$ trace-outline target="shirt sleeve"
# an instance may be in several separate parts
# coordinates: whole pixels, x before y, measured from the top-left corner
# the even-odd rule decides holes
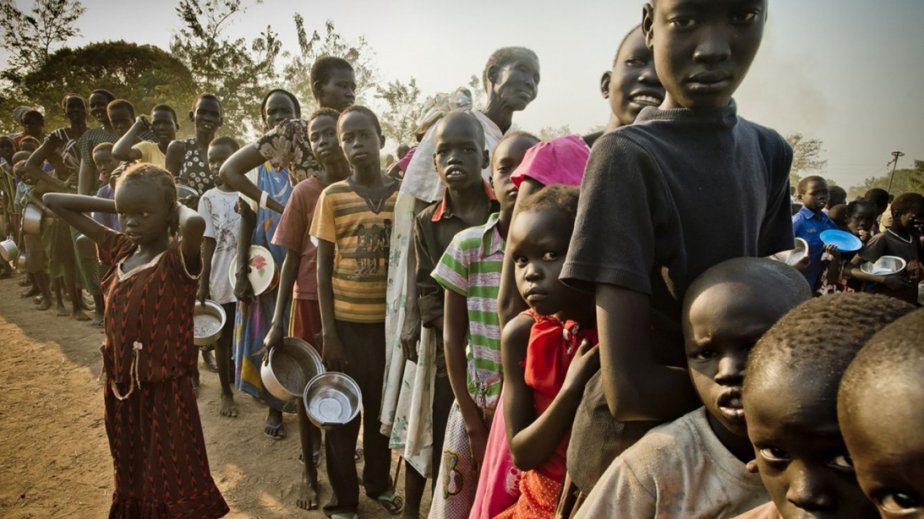
[[[445,289],[449,290],[467,298],[469,290],[469,263],[462,245],[465,232],[456,235],[447,249],[440,258],[431,276],[437,283]]]
[[[886,253],[886,236],[885,232],[883,232],[871,238],[864,248],[859,252],[859,256],[865,261],[872,262],[876,261]]]
[[[299,184],[295,188],[285,208],[271,242],[292,251],[301,252],[303,248],[308,229],[309,216],[305,199],[308,192],[306,184]]]
[[[618,457],[609,467],[594,487],[584,504],[580,508],[577,519],[588,519],[605,517],[632,518],[645,518],[658,516],[657,511],[657,496],[647,489],[631,466],[624,461],[622,457]]]
[[[210,198],[205,194],[199,200],[197,211],[202,217],[205,223],[205,228],[202,237],[216,239],[216,234],[214,224]]]
[[[310,235],[315,237],[332,243],[336,243],[336,230],[335,226],[334,213],[328,194],[328,189],[325,189],[319,197],[314,217],[311,224],[310,231]]]
[[[99,238],[97,245],[98,256],[101,264],[108,267],[112,267],[122,259],[130,254],[135,247],[130,240],[122,234],[107,228],[102,228],[99,232]]]
[[[299,178],[304,178],[314,167],[314,159],[311,153],[307,130],[307,123],[299,119],[292,119],[283,122],[268,132],[256,142],[255,146],[262,156],[277,169],[285,168]]]
[[[758,255],[764,257],[782,251],[792,249],[794,245],[791,215],[792,211],[790,193],[790,186],[789,177],[793,156],[792,148],[778,133],[775,137],[777,144],[777,149],[770,162],[771,184],[767,209],[759,234],[758,243]]]
[[[138,150],[141,154],[140,161],[149,163],[153,161],[151,161],[151,143],[148,141],[142,141],[132,146],[132,148]]]
[[[443,292],[441,287],[430,275],[434,268],[434,258],[425,238],[429,229],[424,227],[433,223],[426,220],[419,215],[415,218],[414,245],[416,257],[416,269],[415,276],[417,287],[418,305],[421,322],[425,327],[432,327],[441,322],[443,317]]]

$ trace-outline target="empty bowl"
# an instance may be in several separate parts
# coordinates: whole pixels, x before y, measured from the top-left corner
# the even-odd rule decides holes
[[[357,417],[362,403],[362,393],[357,383],[352,378],[341,372],[326,372],[313,378],[305,388],[303,397],[305,409],[309,420],[321,429],[329,429],[347,424]]]
[[[12,238],[9,238],[0,242],[0,255],[5,261],[10,262],[15,261],[19,255],[19,251],[18,247],[15,242]]]
[[[863,263],[859,268],[864,272],[868,274],[886,276],[895,274],[901,272],[906,266],[906,261],[901,257],[885,255],[881,257],[876,261]]]
[[[197,301],[194,307],[194,343],[196,346],[203,347],[209,346],[217,342],[226,323],[227,317],[226,313],[221,305],[211,300],[205,300],[204,304]]]
[[[287,402],[302,396],[308,384],[315,376],[325,372],[320,354],[310,344],[303,340],[295,337],[286,337],[281,348],[271,348],[261,366],[261,378],[265,389],[272,395],[278,399]]]

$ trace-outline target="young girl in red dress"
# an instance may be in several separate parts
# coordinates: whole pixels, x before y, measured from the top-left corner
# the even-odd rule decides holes
[[[57,193],[48,194],[44,200],[48,207],[79,231],[97,243],[100,260],[106,270],[101,284],[106,299],[105,312],[106,339],[102,347],[105,377],[105,421],[115,470],[115,489],[109,517],[131,519],[218,518],[229,511],[210,474],[191,375],[194,371],[199,350],[193,344],[193,308],[200,266],[200,245],[205,223],[197,213],[177,203],[175,183],[167,171],[146,163],[129,168],[118,180],[114,201],[95,197]],[[104,227],[84,213],[117,211],[122,233]]]
[[[573,230],[578,198],[578,188],[554,184],[543,188],[524,202],[508,233],[508,252],[514,261],[516,287],[530,308],[510,321],[502,330],[501,349],[504,374],[504,410],[511,453],[515,464],[523,472],[520,482],[521,495],[516,503],[496,517],[503,518],[545,518],[554,516],[558,496],[565,476],[565,456],[575,413],[587,382],[600,367],[592,299],[558,281]]]

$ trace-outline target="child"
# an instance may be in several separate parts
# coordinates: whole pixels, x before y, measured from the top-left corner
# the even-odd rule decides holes
[[[321,169],[296,185],[283,213],[272,243],[287,250],[281,270],[278,293],[273,321],[263,343],[268,348],[280,347],[284,336],[288,334],[305,340],[321,351],[321,322],[318,302],[316,246],[308,234],[321,192],[328,186],[350,176],[350,168],[337,139],[336,128],[339,112],[329,108],[321,108],[307,118],[305,131],[292,133],[293,138],[310,142],[312,155],[319,161]],[[312,510],[318,507],[319,487],[317,477],[317,467],[320,463],[320,449],[321,433],[307,418],[303,405],[299,401],[297,410],[305,471],[296,504],[301,509]],[[289,317],[283,314],[290,303],[292,309]],[[288,317],[288,330],[283,327]]]
[[[712,267],[695,280],[687,291],[683,308],[683,325],[690,376],[704,406],[670,423],[655,428],[617,458],[600,479],[581,509],[577,517],[674,517],[714,519],[732,517],[764,503],[769,499],[758,476],[745,471],[745,463],[754,458],[740,402],[741,389],[748,353],[763,333],[788,311],[811,297],[811,290],[798,271],[779,262],[762,258],[735,258]]]
[[[886,212],[892,199],[891,195],[885,189],[879,188],[872,188],[865,193],[862,198],[867,201],[873,203],[876,207],[876,214],[875,212],[876,223],[873,228],[873,235],[878,234],[888,227],[887,222],[881,222],[882,219],[886,219]]]
[[[93,195],[97,189],[97,181],[98,173],[93,162],[92,156],[94,148],[104,142],[113,142],[118,139],[109,121],[107,110],[107,104],[116,99],[112,93],[104,89],[97,89],[92,91],[88,100],[90,114],[100,123],[100,127],[87,129],[77,141],[77,147],[81,161],[79,170],[78,193],[86,195]]]
[[[115,144],[112,150],[112,155],[118,160],[130,162],[135,161],[147,162],[162,168],[164,167],[168,145],[176,138],[176,133],[179,127],[175,111],[169,106],[165,104],[158,104],[152,109],[150,121],[143,116],[137,118],[132,126]],[[139,143],[139,136],[147,131],[154,134],[156,142],[141,140]]]
[[[177,204],[175,186],[169,173],[148,163],[128,168],[117,185],[115,202],[93,197],[55,193],[46,195],[45,203],[72,226],[97,243],[101,262],[108,268],[103,280],[106,297],[106,340],[102,349],[107,383],[105,387],[106,426],[115,468],[115,489],[109,517],[126,519],[154,515],[210,518],[223,517],[229,510],[211,477],[191,377],[199,351],[193,344],[193,305],[200,264],[200,245],[204,222],[198,214]],[[86,216],[85,211],[117,211],[125,234],[112,231]]]
[[[524,473],[520,482],[521,495],[515,504],[497,516],[501,519],[519,517],[552,517],[565,475],[565,456],[574,414],[587,381],[599,368],[592,302],[582,294],[558,281],[573,228],[578,199],[577,188],[555,185],[544,188],[525,202],[510,229],[508,251],[514,259],[517,290],[531,308],[512,320],[504,327],[501,342],[505,384],[504,409],[507,426],[507,436],[514,462]]]
[[[120,164],[111,155],[113,144],[109,142],[98,144],[93,150],[93,160],[96,170],[99,174],[99,181],[102,185],[96,193],[97,197],[110,200],[114,200],[114,191],[116,180],[116,176],[115,171]],[[117,217],[113,214],[105,212],[94,212],[92,216],[99,223],[117,232],[121,230]]]
[[[336,111],[341,112],[354,103],[355,99],[356,81],[354,70],[351,64],[344,59],[332,56],[324,56],[315,61],[310,72],[312,93],[321,108],[330,108]]]
[[[916,193],[904,193],[895,199],[891,207],[893,219],[891,226],[869,240],[865,247],[851,261],[850,276],[874,284],[874,289],[886,295],[899,298],[912,304],[917,304],[919,297],[919,283],[924,281],[924,245],[921,240],[924,233],[924,195]],[[874,262],[884,255],[898,256],[906,261],[905,269],[898,274],[885,276],[865,273],[858,267],[863,261]]]
[[[501,393],[502,371],[500,360],[500,328],[497,312],[497,291],[504,247],[518,190],[509,178],[528,148],[539,142],[535,136],[522,132],[510,132],[497,144],[492,161],[492,185],[500,211],[491,215],[485,224],[472,227],[456,234],[432,272],[432,277],[445,291],[444,325],[445,361],[455,399],[448,418],[436,485],[430,510],[430,517],[468,517],[475,504],[476,488],[482,488],[478,469],[483,466],[489,431]],[[489,517],[503,510],[506,506],[483,515]]]
[[[561,280],[594,293],[601,339],[601,390],[619,428],[629,422],[644,423],[641,429],[682,416],[700,404],[684,367],[680,303],[690,282],[711,266],[733,257],[764,256],[792,248],[788,176],[793,153],[780,134],[739,118],[732,94],[744,78],[760,44],[767,13],[765,2],[749,3],[746,10],[737,3],[684,3],[683,22],[689,21],[693,27],[679,29],[674,16],[678,2],[661,0],[645,5],[642,28],[667,96],[660,108],[644,107],[635,123],[604,135],[595,144],[586,167],[576,227]],[[590,428],[579,433],[589,442]]]
[[[857,252],[840,252],[832,258],[820,275],[820,284],[817,293],[821,295],[836,293],[861,291],[862,281],[850,276],[851,263]],[[836,206],[830,209],[829,216],[834,220],[836,210],[840,207],[844,207],[846,223],[845,230],[858,237],[863,245],[867,244],[871,237],[872,227],[875,223],[875,204],[860,199],[843,206]]]
[[[346,425],[329,431],[326,436],[326,464],[334,496],[323,510],[331,517],[354,517],[358,503],[358,485],[354,459],[356,442],[361,422],[364,430],[363,446],[365,459],[363,479],[366,494],[392,514],[400,513],[404,502],[394,491],[389,476],[391,458],[387,438],[378,431],[385,358],[384,328],[386,275],[389,258],[388,248],[390,227],[399,183],[384,176],[379,163],[379,153],[384,141],[378,120],[372,110],[354,105],[344,110],[338,121],[337,133],[341,148],[353,171],[348,179],[328,186],[321,194],[309,233],[317,239],[318,298],[323,331],[323,358],[328,370],[344,371],[360,385],[363,403],[362,415]],[[384,239],[360,241],[360,232],[364,230]]]
[[[920,426],[924,423],[924,392],[920,383],[924,365],[924,308],[908,314],[882,329],[859,352],[845,373],[838,392],[838,420],[861,487],[869,499],[877,506],[882,517],[920,517],[924,502],[924,444]]]
[[[826,206],[829,197],[827,182],[820,176],[808,176],[799,181],[797,188],[797,193],[803,206],[792,218],[793,232],[794,236],[807,240],[810,262],[803,273],[813,290],[817,288],[820,282],[821,273],[827,265],[822,258],[824,252],[828,250],[819,235],[826,230],[837,229],[837,225],[823,210]]]
[[[202,267],[196,299],[200,302],[210,298],[223,307],[227,318],[216,346],[218,375],[221,388],[220,416],[236,417],[238,413],[231,390],[233,363],[231,348],[234,327],[235,299],[228,275],[231,263],[237,250],[238,234],[240,227],[240,216],[236,209],[238,198],[237,193],[221,183],[219,173],[221,166],[240,146],[232,137],[222,137],[212,141],[208,149],[208,163],[214,175],[216,187],[207,190],[198,200],[198,212],[205,221],[202,248]]]
[[[826,213],[830,213],[830,210],[837,206],[847,204],[847,192],[841,186],[833,185],[829,187],[829,197],[824,210]]]
[[[216,185],[214,171],[209,167],[208,152],[210,145],[214,140],[218,129],[223,124],[222,107],[217,97],[211,94],[201,94],[197,98],[188,116],[189,121],[194,124],[195,134],[193,138],[182,140],[174,140],[168,145],[165,158],[165,168],[172,173],[178,182],[193,188],[199,193],[204,193]]]
[[[746,518],[836,517],[842,519],[875,517],[875,509],[865,498],[857,483],[852,464],[838,427],[837,414],[837,388],[844,371],[855,355],[871,336],[895,319],[913,310],[912,306],[894,299],[868,294],[845,294],[807,301],[783,317],[760,340],[749,356],[742,396],[748,435],[753,446],[755,459],[746,464],[750,472],[759,474],[772,501],[740,516]]]

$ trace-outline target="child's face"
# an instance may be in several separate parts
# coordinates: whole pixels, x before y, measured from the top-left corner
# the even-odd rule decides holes
[[[747,436],[745,417],[741,397],[741,393],[747,357],[756,342],[786,311],[766,303],[764,298],[742,283],[726,283],[707,288],[691,304],[684,322],[685,349],[690,375],[694,386],[710,415],[726,430],[740,436]]]
[[[221,185],[221,180],[219,172],[221,167],[224,163],[234,152],[230,146],[220,144],[216,145],[210,145],[207,152],[207,158],[210,171],[213,175],[213,179],[216,183],[216,185]]]
[[[603,97],[609,100],[611,111],[622,125],[632,124],[644,106],[659,106],[664,100],[664,90],[657,77],[651,50],[646,46],[643,33],[640,28],[632,32],[618,52],[612,71],[604,73],[601,83]]]
[[[107,97],[99,93],[95,93],[89,97],[90,112],[96,120],[102,124],[108,123],[107,105],[109,101]]]
[[[435,137],[434,165],[444,185],[451,190],[464,190],[482,183],[481,170],[488,165],[488,155],[474,125],[479,123],[470,117],[453,114],[446,120],[441,122]]]
[[[267,131],[274,128],[283,121],[296,118],[296,109],[292,100],[286,95],[280,92],[275,92],[268,98],[265,108],[265,122]]]
[[[108,112],[110,123],[113,129],[119,137],[123,136],[131,127],[134,122],[134,117],[130,110],[126,107],[118,106]]]
[[[568,307],[575,298],[576,292],[559,281],[559,275],[564,262],[572,232],[572,224],[568,218],[558,210],[520,212],[515,219],[508,233],[508,246],[515,265],[515,278],[518,291],[530,307],[541,315],[553,315]]]
[[[805,187],[805,192],[799,195],[800,200],[805,207],[816,213],[821,211],[826,205],[828,200],[829,194],[827,183],[823,181],[810,181]]]
[[[222,125],[221,107],[219,103],[212,99],[204,98],[197,101],[194,112],[190,115],[198,133],[200,132],[211,135]]]
[[[848,220],[848,227],[852,233],[859,236],[868,234],[870,232],[875,221],[875,206],[868,204],[863,204],[857,208],[852,216]]]
[[[67,99],[65,103],[65,116],[72,122],[84,122],[86,119],[86,107],[82,99],[72,96]]]
[[[924,425],[924,392],[919,379],[908,376],[884,377],[877,383],[855,397],[852,408],[847,409],[842,406],[839,413],[841,428],[854,463],[859,483],[866,495],[878,508],[882,518],[924,518],[924,435],[921,430]]]
[[[160,144],[167,144],[176,138],[176,134],[177,126],[172,113],[166,110],[158,110],[151,113],[151,129]]]
[[[116,160],[111,156],[111,152],[104,149],[93,153],[93,160],[99,174],[99,180],[102,182],[108,182],[112,172],[118,164]]]
[[[353,167],[377,165],[379,161],[379,152],[382,145],[382,141],[371,119],[365,114],[361,112],[350,112],[339,119],[338,135],[343,153]]]
[[[504,103],[514,111],[521,111],[536,98],[538,91],[538,86],[540,78],[540,70],[538,61],[528,54],[522,54],[496,70],[493,82],[493,89]]]
[[[318,101],[320,106],[332,108],[338,111],[342,111],[353,104],[355,100],[356,81],[354,71],[344,68],[337,68],[332,71],[331,75],[326,83],[322,84],[319,90],[319,97]]]
[[[7,162],[11,162],[13,156],[15,152],[15,147],[13,141],[9,139],[0,139],[0,157],[4,158]]]
[[[44,122],[42,118],[34,115],[31,115],[24,118],[22,122],[23,133],[37,137],[42,135],[44,130]]]
[[[308,130],[308,135],[312,151],[319,162],[324,163],[328,163],[335,159],[342,157],[342,153],[336,131],[336,120],[331,117],[322,115],[315,118],[309,123]]]
[[[920,235],[924,234],[924,207],[919,207],[902,213],[896,221],[900,224],[900,229],[905,232],[914,233]]]
[[[654,6],[645,4],[643,26],[646,30],[646,43],[653,49],[657,74],[668,93],[667,108],[713,109],[727,106],[733,94],[744,78],[759,47],[766,18],[766,0],[713,0],[706,2],[694,2],[687,0],[658,0]]]
[[[123,233],[135,244],[146,244],[162,238],[168,231],[172,208],[168,208],[161,196],[151,196],[151,185],[143,181],[136,181],[119,183],[115,193],[115,203],[120,225]]]
[[[781,362],[767,365],[765,372],[773,375],[760,376],[757,383],[749,382],[744,401],[748,435],[754,447],[756,461],[748,464],[752,471],[755,463],[765,488],[782,516],[787,518],[826,517],[843,519],[875,517],[875,509],[862,493],[837,422],[836,401],[837,383],[828,380],[821,369],[794,370]]]
[[[502,211],[512,211],[514,207],[518,193],[518,188],[511,180],[511,176],[522,161],[527,150],[538,142],[528,136],[519,136],[504,140],[495,148],[492,160],[492,186]]]

